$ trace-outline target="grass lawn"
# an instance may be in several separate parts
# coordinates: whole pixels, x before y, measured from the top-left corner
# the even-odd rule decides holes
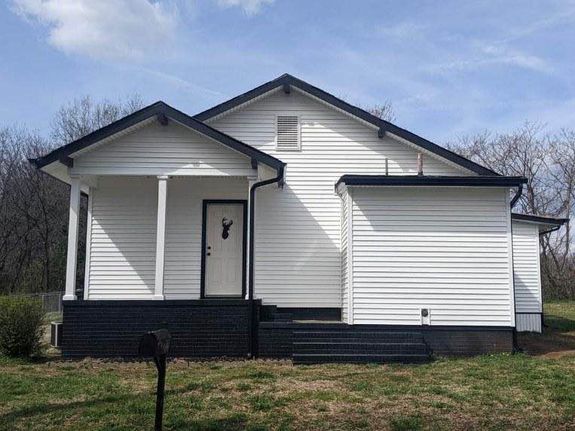
[[[347,365],[293,366],[288,362],[273,361],[195,362],[178,361],[170,363],[168,369],[165,421],[165,430],[404,430],[435,429],[458,430],[489,429],[562,430],[575,429],[575,353],[575,302],[552,303],[546,306],[548,330],[544,336],[522,335],[519,340],[529,353],[487,356],[465,359],[440,359],[426,365]],[[50,359],[28,362],[0,358],[0,430],[153,430],[155,369],[152,364],[88,360],[72,362]]]

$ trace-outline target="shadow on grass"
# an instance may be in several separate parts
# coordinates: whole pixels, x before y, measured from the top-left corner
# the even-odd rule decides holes
[[[149,415],[146,415],[151,425],[154,421],[155,407],[155,394],[142,393],[140,394],[126,394],[81,401],[73,401],[65,403],[52,403],[34,404],[0,415],[0,423],[7,429],[15,429],[17,424],[23,421],[32,421],[37,417],[50,414],[65,413],[73,414],[84,409],[103,409],[111,405],[118,406],[118,412],[109,414],[116,416],[125,416],[122,424],[112,424],[119,429],[131,429],[134,424],[129,411],[121,410],[137,404],[149,404]],[[172,417],[164,413],[165,428],[171,430],[178,430],[209,431],[213,430],[232,431],[238,431],[248,429],[246,415],[229,412],[226,417],[204,418],[194,419],[177,415]],[[169,403],[169,397],[175,398],[188,391],[184,389],[166,390],[166,408]]]
[[[575,320],[563,317],[552,315],[545,315],[544,319],[545,330],[546,329],[553,331],[575,331]]]
[[[519,346],[524,349],[527,353],[537,355],[551,355],[555,354],[559,355],[563,352],[571,351],[575,351],[575,320],[560,316],[552,315],[546,315],[544,318],[544,326],[542,334],[534,333],[518,333],[518,340]]]

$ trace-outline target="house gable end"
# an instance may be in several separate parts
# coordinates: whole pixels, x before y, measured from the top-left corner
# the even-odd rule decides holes
[[[108,140],[116,138],[131,132],[142,126],[153,123],[168,125],[171,120],[196,132],[201,135],[251,159],[251,165],[262,163],[279,172],[283,172],[285,165],[282,161],[241,142],[171,107],[163,102],[156,102],[119,120],[93,132],[73,142],[58,148],[45,156],[30,160],[36,167],[50,173],[55,170],[54,166],[62,165],[73,169],[74,162],[73,157],[80,155],[84,152],[97,146]]]
[[[211,126],[275,157],[280,158],[289,164],[288,173],[289,180],[294,180],[300,169],[316,173],[313,180],[321,180],[328,176],[334,182],[345,173],[383,174],[387,171],[391,175],[410,175],[418,173],[418,153],[422,154],[423,171],[427,175],[477,175],[469,170],[426,151],[414,145],[410,145],[390,135],[379,137],[376,129],[370,124],[319,100],[302,91],[292,89],[289,95],[281,91],[272,91],[256,101],[252,101],[219,117],[209,120]],[[278,148],[277,136],[279,119],[286,116],[299,118],[300,143],[295,151]]]
[[[387,135],[396,138],[400,141],[406,141],[430,154],[434,155],[476,174],[493,176],[499,174],[427,140],[409,131],[377,117],[362,109],[352,105],[322,90],[288,74],[284,74],[278,78],[260,86],[198,114],[194,118],[203,121],[219,118],[227,112],[236,110],[247,104],[278,91],[290,94],[293,87],[331,106],[336,109],[346,113],[377,129],[380,136]]]
[[[251,158],[172,120],[166,126],[154,121],[129,132],[84,149],[79,155],[72,155],[74,162],[69,171],[71,175],[132,175],[223,176],[248,176],[254,174]]]

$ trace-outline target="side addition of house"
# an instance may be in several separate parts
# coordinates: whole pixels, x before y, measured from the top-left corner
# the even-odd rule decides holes
[[[375,117],[293,76],[285,75],[192,117],[160,101],[31,162],[39,169],[71,185],[67,269],[62,348],[64,356],[135,356],[140,334],[165,327],[173,333],[172,356],[289,357],[300,363],[334,361],[375,362],[427,360],[431,354],[471,354],[512,350],[515,330],[541,331],[542,300],[539,264],[539,235],[559,227],[567,220],[511,214],[526,178],[502,176],[395,125]],[[81,194],[88,196],[86,252],[83,289],[76,285]]]

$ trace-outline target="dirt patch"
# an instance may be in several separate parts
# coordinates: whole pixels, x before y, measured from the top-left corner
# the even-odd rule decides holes
[[[550,359],[559,359],[564,357],[575,356],[575,350],[564,350],[566,351],[561,351],[551,352],[541,355],[542,357]]]

